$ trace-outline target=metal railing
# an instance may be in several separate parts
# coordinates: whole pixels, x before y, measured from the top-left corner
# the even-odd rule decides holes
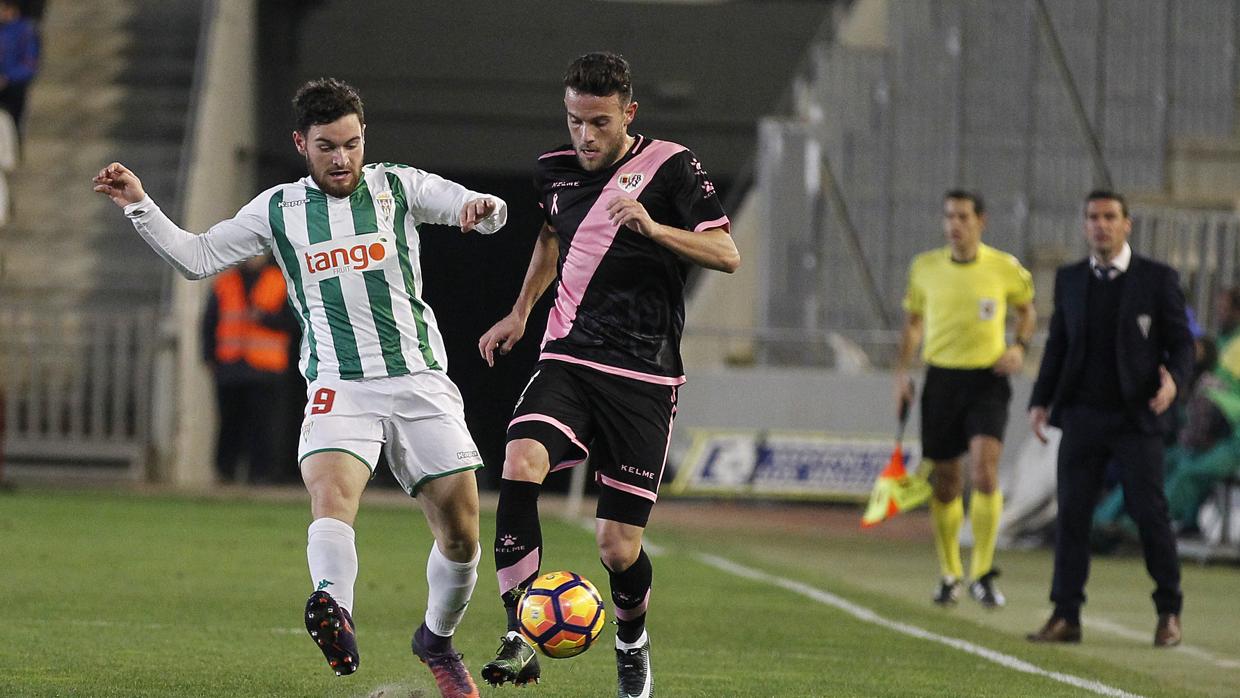
[[[1040,280],[1059,263],[1084,254],[1080,212],[1085,192],[1108,179],[1128,194],[1162,193],[1167,176],[1165,154],[1177,138],[1231,136],[1240,51],[1240,0],[1015,0],[999,3],[976,0],[910,1],[888,4],[887,44],[880,48],[823,42],[814,48],[794,115],[763,120],[760,132],[755,193],[763,209],[764,234],[757,324],[822,338],[827,330],[846,327],[861,331],[890,329],[898,316],[909,263],[916,253],[944,244],[938,214],[943,191],[956,186],[978,189],[988,201],[987,243],[1020,257]],[[1226,214],[1142,211],[1133,240],[1136,247],[1181,269],[1191,304],[1209,321],[1212,292],[1235,281],[1236,228]],[[805,351],[779,349],[759,353],[758,363],[797,363]],[[1220,60],[1203,59],[1212,50]]]
[[[1219,292],[1240,283],[1240,217],[1231,213],[1160,208],[1156,209],[1136,209],[1133,214],[1132,246],[1138,253],[1166,262],[1179,272],[1187,303],[1195,312],[1202,327],[1212,328],[1216,323],[1214,300]]]
[[[143,308],[119,314],[72,313],[50,316],[32,311],[0,311],[0,360],[6,368],[0,378],[0,391],[3,397],[4,452],[9,464],[47,474],[66,472],[65,463],[119,466],[125,475],[135,480],[145,477],[150,419],[152,362],[156,331],[156,309]]]

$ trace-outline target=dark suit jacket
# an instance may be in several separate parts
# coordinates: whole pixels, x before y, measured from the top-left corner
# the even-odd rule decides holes
[[[1134,254],[1127,271],[1119,309],[1115,352],[1121,390],[1126,410],[1143,432],[1154,433],[1163,430],[1163,420],[1153,414],[1147,404],[1159,388],[1159,365],[1165,366],[1174,379],[1179,394],[1184,394],[1194,361],[1194,345],[1187,323],[1184,297],[1177,272],[1168,265]],[[1030,401],[1030,407],[1051,407],[1050,424],[1062,427],[1062,408],[1071,388],[1079,381],[1085,362],[1087,291],[1092,270],[1087,259],[1061,267],[1056,274],[1053,312],[1043,359]]]

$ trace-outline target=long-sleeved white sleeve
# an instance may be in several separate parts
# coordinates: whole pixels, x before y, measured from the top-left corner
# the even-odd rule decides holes
[[[457,183],[415,168],[407,168],[411,175],[411,191],[410,212],[419,220],[437,224],[458,226],[460,222],[460,213],[466,202],[480,198],[487,198],[496,203],[494,211],[476,224],[474,231],[484,235],[494,233],[504,226],[507,220],[507,204],[499,197],[472,191]]]
[[[144,240],[164,259],[185,277],[192,280],[201,279],[219,272],[266,251],[270,245],[271,235],[268,220],[251,210],[252,206],[245,207],[233,218],[218,223],[202,234],[195,234],[178,227],[148,196],[141,201],[125,206],[124,213]]]

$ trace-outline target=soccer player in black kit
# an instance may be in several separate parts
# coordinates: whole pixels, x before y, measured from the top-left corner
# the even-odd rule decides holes
[[[652,696],[650,642],[644,625],[653,570],[641,543],[665,464],[679,386],[685,381],[679,346],[684,320],[684,287],[691,264],[732,273],[741,261],[715,187],[693,153],[683,146],[627,132],[637,112],[627,60],[614,53],[591,53],[574,60],[564,77],[564,102],[571,141],[538,157],[536,181],[545,218],[518,298],[511,312],[481,337],[478,348],[490,366],[521,338],[534,302],[559,277],[539,360],[510,422],[498,504],[495,556],[500,590],[509,626],[495,659],[482,669],[482,678],[493,684],[525,684],[541,676],[533,648],[517,633],[516,607],[522,593],[540,572],[542,541],[537,504],[542,481],[550,471],[570,467],[591,456],[600,490],[596,514],[596,538],[602,564],[607,569],[617,622],[616,648],[619,698]]]

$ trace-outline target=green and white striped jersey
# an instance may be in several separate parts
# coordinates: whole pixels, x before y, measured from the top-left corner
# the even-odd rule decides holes
[[[217,224],[200,236],[179,229],[148,199],[126,207],[125,213],[152,247],[188,278],[203,278],[270,249],[284,273],[291,303],[303,329],[300,368],[308,382],[322,376],[356,379],[395,376],[425,370],[446,370],[447,356],[432,310],[423,301],[417,225],[421,223],[456,225],[465,202],[485,196],[437,176],[408,166],[385,163],[364,166],[361,183],[348,198],[336,198],[323,193],[309,176],[265,191],[240,210],[235,217]],[[474,228],[485,235],[496,231],[507,221],[506,205],[498,197],[488,196],[497,203],[495,211]]]

